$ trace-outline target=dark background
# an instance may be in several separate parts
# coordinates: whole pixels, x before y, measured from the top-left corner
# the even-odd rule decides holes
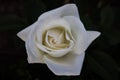
[[[120,41],[120,3],[116,0],[0,0],[0,80],[120,80],[119,78],[120,74],[120,55],[119,57],[120,51],[120,47],[119,49]],[[38,16],[40,16],[43,12],[56,8],[65,4],[67,3],[75,3],[78,7],[81,19],[84,24],[86,29],[89,30],[96,30],[101,32],[101,36],[94,41],[89,47],[86,52],[86,54],[84,62],[82,71],[80,76],[67,76],[69,77],[61,76],[56,76],[48,69],[46,65],[38,64],[28,64],[27,61],[27,56],[23,41],[21,40],[16,36],[17,32],[18,32],[31,24],[37,20]]]

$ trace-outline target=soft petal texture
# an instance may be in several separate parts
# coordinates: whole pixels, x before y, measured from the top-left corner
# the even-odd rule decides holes
[[[35,51],[34,53],[30,46],[29,43],[29,41],[27,41],[26,46],[27,54],[28,58],[26,59],[28,59],[28,63],[44,63],[43,55],[40,54],[36,56],[37,55],[33,54],[37,52]],[[42,51],[41,53],[43,53]],[[41,55],[41,56],[40,57],[40,55]]]
[[[82,67],[85,54],[86,53],[78,54],[73,54],[72,52],[67,55],[61,58],[54,58],[47,56],[45,56],[45,62],[49,68],[51,70],[55,73],[53,74],[60,75],[62,76],[63,75],[71,76],[76,75],[80,75],[81,69]]]
[[[42,43],[42,38],[43,34],[42,33],[46,32],[44,31],[46,30],[57,27],[61,26],[62,27],[69,31],[70,31],[69,25],[64,19],[60,18],[58,19],[54,19],[48,22],[45,22],[45,24],[41,22],[38,21],[39,27],[38,25],[36,31],[37,41],[40,43]],[[41,33],[42,34],[40,34],[40,33]]]
[[[49,30],[48,30],[45,37],[45,45],[50,48],[58,50],[60,49],[64,49],[65,48],[69,45],[68,40],[66,40],[65,32],[66,34],[65,30],[56,28],[53,29]],[[64,44],[64,42],[65,42],[65,43]]]
[[[26,44],[26,48],[28,56],[28,62],[31,63],[44,63],[43,55],[45,53],[41,51],[36,47],[35,43],[36,39],[35,37],[36,37],[35,33],[36,33],[34,29],[36,28],[32,27],[30,32],[29,33],[27,40],[25,43]]]
[[[40,22],[37,24],[42,24],[47,22],[53,19],[60,18],[64,16],[70,16],[68,15],[79,17],[78,9],[77,8],[75,4],[67,4],[63,6],[58,8],[44,13],[38,18],[38,22]],[[30,31],[31,27],[35,27],[35,25],[34,24],[36,23],[33,24],[30,26],[21,31],[17,34],[23,41],[27,41],[26,40]]]
[[[101,33],[97,31],[87,31],[87,41],[88,39],[87,44],[88,46],[87,47],[99,36],[100,36]]]
[[[45,30],[50,30],[48,29],[59,27],[57,28],[61,27],[65,29],[65,30],[69,32],[69,34],[71,34],[69,25],[64,19],[60,18],[56,20],[56,19],[53,20],[48,23],[42,25],[42,24],[38,26],[42,26],[40,27],[39,27],[35,30],[37,31],[33,31],[36,32],[37,37],[37,41],[36,44],[39,49],[49,54],[54,57],[60,57],[66,54],[70,51],[71,51],[72,47],[73,49],[74,42],[71,40],[69,40],[70,42],[70,47],[68,48],[63,49],[59,50],[54,50],[52,49],[51,51],[51,48],[44,46],[42,43],[43,39],[42,41],[43,35],[41,34],[45,32]],[[68,38],[68,37],[66,34],[67,40]]]
[[[38,20],[42,20],[42,21],[47,20],[50,19],[48,20],[55,18],[60,18],[66,16],[75,16],[79,18],[79,15],[77,7],[75,4],[67,4],[63,6],[55,9],[47,12],[41,15]]]
[[[33,23],[33,24],[19,32],[18,34],[17,32],[17,36],[23,40],[24,41],[26,41],[30,32],[32,27],[35,27],[36,23]]]
[[[24,42],[25,40],[26,49],[28,56],[28,63],[44,63],[43,56],[43,52],[37,49],[37,47],[36,47],[34,42],[35,40],[35,34],[34,30],[37,25],[38,25],[36,21],[35,23],[34,23],[28,27],[18,33],[17,36],[20,37]]]
[[[65,16],[64,19],[69,23],[71,30],[71,32],[75,40],[75,45],[74,49],[73,49],[75,53],[79,54],[83,53],[86,49],[87,45],[88,46],[86,42],[87,38],[86,30],[85,30],[84,26],[80,20],[79,18],[72,16]]]
[[[57,50],[52,50],[49,48],[45,46],[42,46],[38,44],[36,44],[38,48],[50,55],[54,57],[61,57],[65,55],[65,54],[69,54],[67,53],[72,50],[73,44],[73,43],[72,41],[70,45],[72,45],[68,48]],[[50,50],[52,51],[49,51]]]

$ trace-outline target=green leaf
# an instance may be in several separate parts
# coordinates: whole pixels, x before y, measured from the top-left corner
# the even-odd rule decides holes
[[[98,75],[105,80],[118,80],[118,67],[116,63],[115,62],[112,57],[103,52],[98,52],[94,53],[94,54],[90,56],[89,54],[88,59],[88,64],[94,73]]]

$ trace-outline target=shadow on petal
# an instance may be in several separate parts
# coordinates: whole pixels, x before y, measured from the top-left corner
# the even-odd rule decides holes
[[[51,71],[56,75],[60,75],[60,76],[64,75],[68,76],[72,75],[70,76],[75,76],[80,75],[81,69],[82,67],[85,54],[86,53],[83,53],[79,55],[71,52],[72,53],[70,53],[67,55],[63,57],[59,58],[54,58],[49,56],[45,56],[45,62]]]

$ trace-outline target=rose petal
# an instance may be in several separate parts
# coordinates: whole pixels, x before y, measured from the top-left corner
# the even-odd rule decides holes
[[[54,18],[58,18],[66,16],[74,16],[79,17],[79,15],[77,7],[75,4],[67,4],[63,6],[55,9],[42,14],[39,18],[38,20],[43,20],[41,21],[48,20],[49,18],[49,20]]]
[[[85,54],[86,53],[79,54],[81,55],[77,54],[69,53],[69,54],[63,57],[59,58],[55,58],[47,56],[43,57],[45,58],[45,62],[49,68],[54,74],[59,75],[69,75],[67,76],[74,75],[80,75],[81,70],[84,58]]]
[[[71,51],[74,43],[72,41],[69,43],[71,43],[69,48],[68,48],[57,50],[52,49],[43,45],[41,45],[38,43],[36,43],[37,47],[41,50],[45,52],[49,55],[53,56],[54,57],[61,57],[65,55],[66,54]]]
[[[19,32],[18,34],[17,32],[17,36],[23,40],[24,41],[26,41],[28,37],[30,31],[32,27],[35,27],[36,23],[33,23],[33,24]]]
[[[86,46],[88,46],[86,42],[87,40],[86,30],[85,30],[84,26],[80,20],[79,18],[72,16],[65,16],[64,19],[69,23],[71,30],[71,32],[73,36],[76,41],[75,42],[75,46],[73,51],[78,54],[79,54],[83,53],[86,49]]]
[[[38,26],[36,30],[37,40],[39,43],[42,43],[42,36],[45,36],[42,34],[46,32],[45,31],[50,29],[53,28],[60,27],[58,26],[65,28],[66,30],[70,30],[69,25],[64,19],[60,18],[59,19],[55,19],[45,23],[46,24],[42,23],[41,24],[39,22],[38,20],[38,24],[40,24],[41,25]],[[53,34],[52,33],[52,35],[53,35]],[[55,34],[54,33],[54,35],[55,35]]]
[[[26,48],[28,56],[28,62],[31,63],[44,63],[43,56],[44,53],[40,50],[39,50],[35,44],[36,38],[35,34],[36,36],[35,32],[36,34],[35,29],[33,26],[31,30],[29,33],[27,41],[25,42],[26,44]],[[37,23],[36,22],[36,24],[37,24]]]
[[[87,31],[87,41],[88,39],[87,44],[88,45],[87,48],[90,44],[91,42],[92,44],[92,40],[93,41],[99,36],[100,36],[101,33],[97,31]]]
[[[37,49],[34,42],[35,40],[35,34],[34,30],[37,25],[37,22],[34,23],[28,27],[18,33],[17,36],[20,37],[24,42],[25,40],[27,55],[28,53],[28,63],[44,63],[43,56],[43,52]],[[29,38],[29,39],[28,40],[28,38]]]
[[[42,38],[42,34],[39,33],[44,33],[46,29],[47,30],[50,30],[48,29],[59,27],[59,25],[61,29],[62,27],[66,29],[64,30],[68,30],[66,31],[70,32],[70,28],[69,25],[64,19],[60,18],[58,19],[56,21],[56,19],[52,21],[51,21],[48,23],[44,25],[41,26],[43,27],[37,27],[39,28],[35,30],[38,30],[33,32],[36,32],[37,40],[36,44],[39,49],[45,52],[50,54],[52,56],[56,57],[60,57],[64,55],[70,51],[71,49],[72,47],[73,49],[74,42],[72,41],[70,41],[71,45],[70,43],[71,46],[68,48],[67,48],[60,50],[52,50],[48,47],[44,46],[42,43],[43,40],[42,41],[43,36]]]
[[[32,48],[31,50],[31,48],[28,41],[27,41],[27,43],[26,43],[26,51],[27,51],[27,56],[28,56],[28,63],[44,63],[43,55],[40,54],[38,55],[35,55],[35,54],[38,54],[36,52],[35,49]],[[43,53],[43,52],[39,51],[40,53]],[[33,51],[35,51],[34,53]],[[41,56],[40,56],[41,55]]]
[[[63,45],[61,43],[65,41],[64,36],[64,30],[63,29],[59,30],[59,28],[57,29],[48,30],[46,34],[45,41],[46,46],[47,46],[54,49],[60,49],[64,47],[60,46],[62,47],[55,47],[58,46]]]

